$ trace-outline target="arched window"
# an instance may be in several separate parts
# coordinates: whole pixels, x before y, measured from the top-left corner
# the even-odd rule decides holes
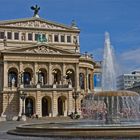
[[[102,77],[101,73],[94,73],[94,78],[93,76],[94,84],[94,88],[101,88],[101,85]]]
[[[59,84],[61,80],[61,71],[58,69],[54,69],[52,73],[53,73],[54,79],[54,83],[55,83]]]
[[[44,69],[40,69],[38,75],[38,82],[42,84],[42,85],[47,84],[47,71]]]
[[[66,72],[66,76],[67,82],[72,84],[72,87],[76,86],[75,85],[75,80],[74,71],[72,69],[68,69]]]
[[[29,85],[31,80],[31,74],[28,72],[24,72],[24,85]]]
[[[79,75],[79,84],[81,89],[84,89],[84,75],[85,74],[81,73]]]
[[[13,86],[16,87],[17,85],[17,70],[13,68],[9,70],[8,75],[8,85],[9,87]]]
[[[88,88],[91,89],[91,83],[90,78],[91,80],[91,75],[89,73],[88,75]]]

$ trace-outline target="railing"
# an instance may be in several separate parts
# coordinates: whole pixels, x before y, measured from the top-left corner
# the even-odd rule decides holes
[[[92,59],[93,59],[93,55],[86,52],[83,54],[81,54],[81,58]]]
[[[36,88],[36,85],[26,85],[25,83],[24,88]]]
[[[54,85],[50,85],[44,84],[45,85],[39,84],[37,85],[24,85],[19,87],[26,88],[45,88],[49,89],[54,88],[71,88],[70,85],[67,84],[63,85],[57,85],[59,84]]]
[[[53,85],[40,85],[41,88],[53,88]]]
[[[66,85],[56,85],[56,88],[68,88],[70,86]]]

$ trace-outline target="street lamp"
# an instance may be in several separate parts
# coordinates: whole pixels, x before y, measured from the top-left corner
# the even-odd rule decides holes
[[[24,102],[27,96],[27,93],[26,93],[22,91],[21,92],[20,97],[22,101],[22,117],[25,116],[24,107]]]
[[[77,114],[77,102],[76,102],[79,96],[80,91],[76,91],[76,89],[72,94],[75,101],[75,110],[74,114]]]

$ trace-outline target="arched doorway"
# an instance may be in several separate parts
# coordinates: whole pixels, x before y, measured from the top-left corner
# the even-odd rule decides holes
[[[60,116],[64,116],[64,113],[66,109],[66,97],[62,96],[58,98],[58,115]]]
[[[27,97],[25,101],[25,112],[26,116],[31,117],[34,113],[34,103],[35,105],[33,97]]]
[[[51,111],[51,98],[47,96],[45,97],[43,97],[42,100],[42,116],[44,117],[45,116],[49,116],[49,115]]]

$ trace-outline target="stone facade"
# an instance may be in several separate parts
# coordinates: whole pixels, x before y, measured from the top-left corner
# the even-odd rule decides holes
[[[4,118],[8,120],[15,119],[20,116],[24,113],[28,116],[36,114],[39,117],[44,117],[67,116],[75,110],[75,102],[74,98],[77,98],[77,110],[80,114],[80,111],[82,100],[86,93],[93,92],[94,87],[93,84],[93,75],[96,68],[96,62],[94,62],[92,56],[87,54],[88,53],[82,54],[80,52],[80,47],[79,36],[80,30],[76,27],[71,26],[67,26],[60,24],[55,23],[39,18],[33,17],[33,18],[8,21],[0,21],[0,57],[1,61],[0,66],[0,88],[1,92],[0,97],[0,108],[1,118]],[[76,93],[78,93],[78,97],[75,97]],[[42,40],[44,36],[45,40]]]

